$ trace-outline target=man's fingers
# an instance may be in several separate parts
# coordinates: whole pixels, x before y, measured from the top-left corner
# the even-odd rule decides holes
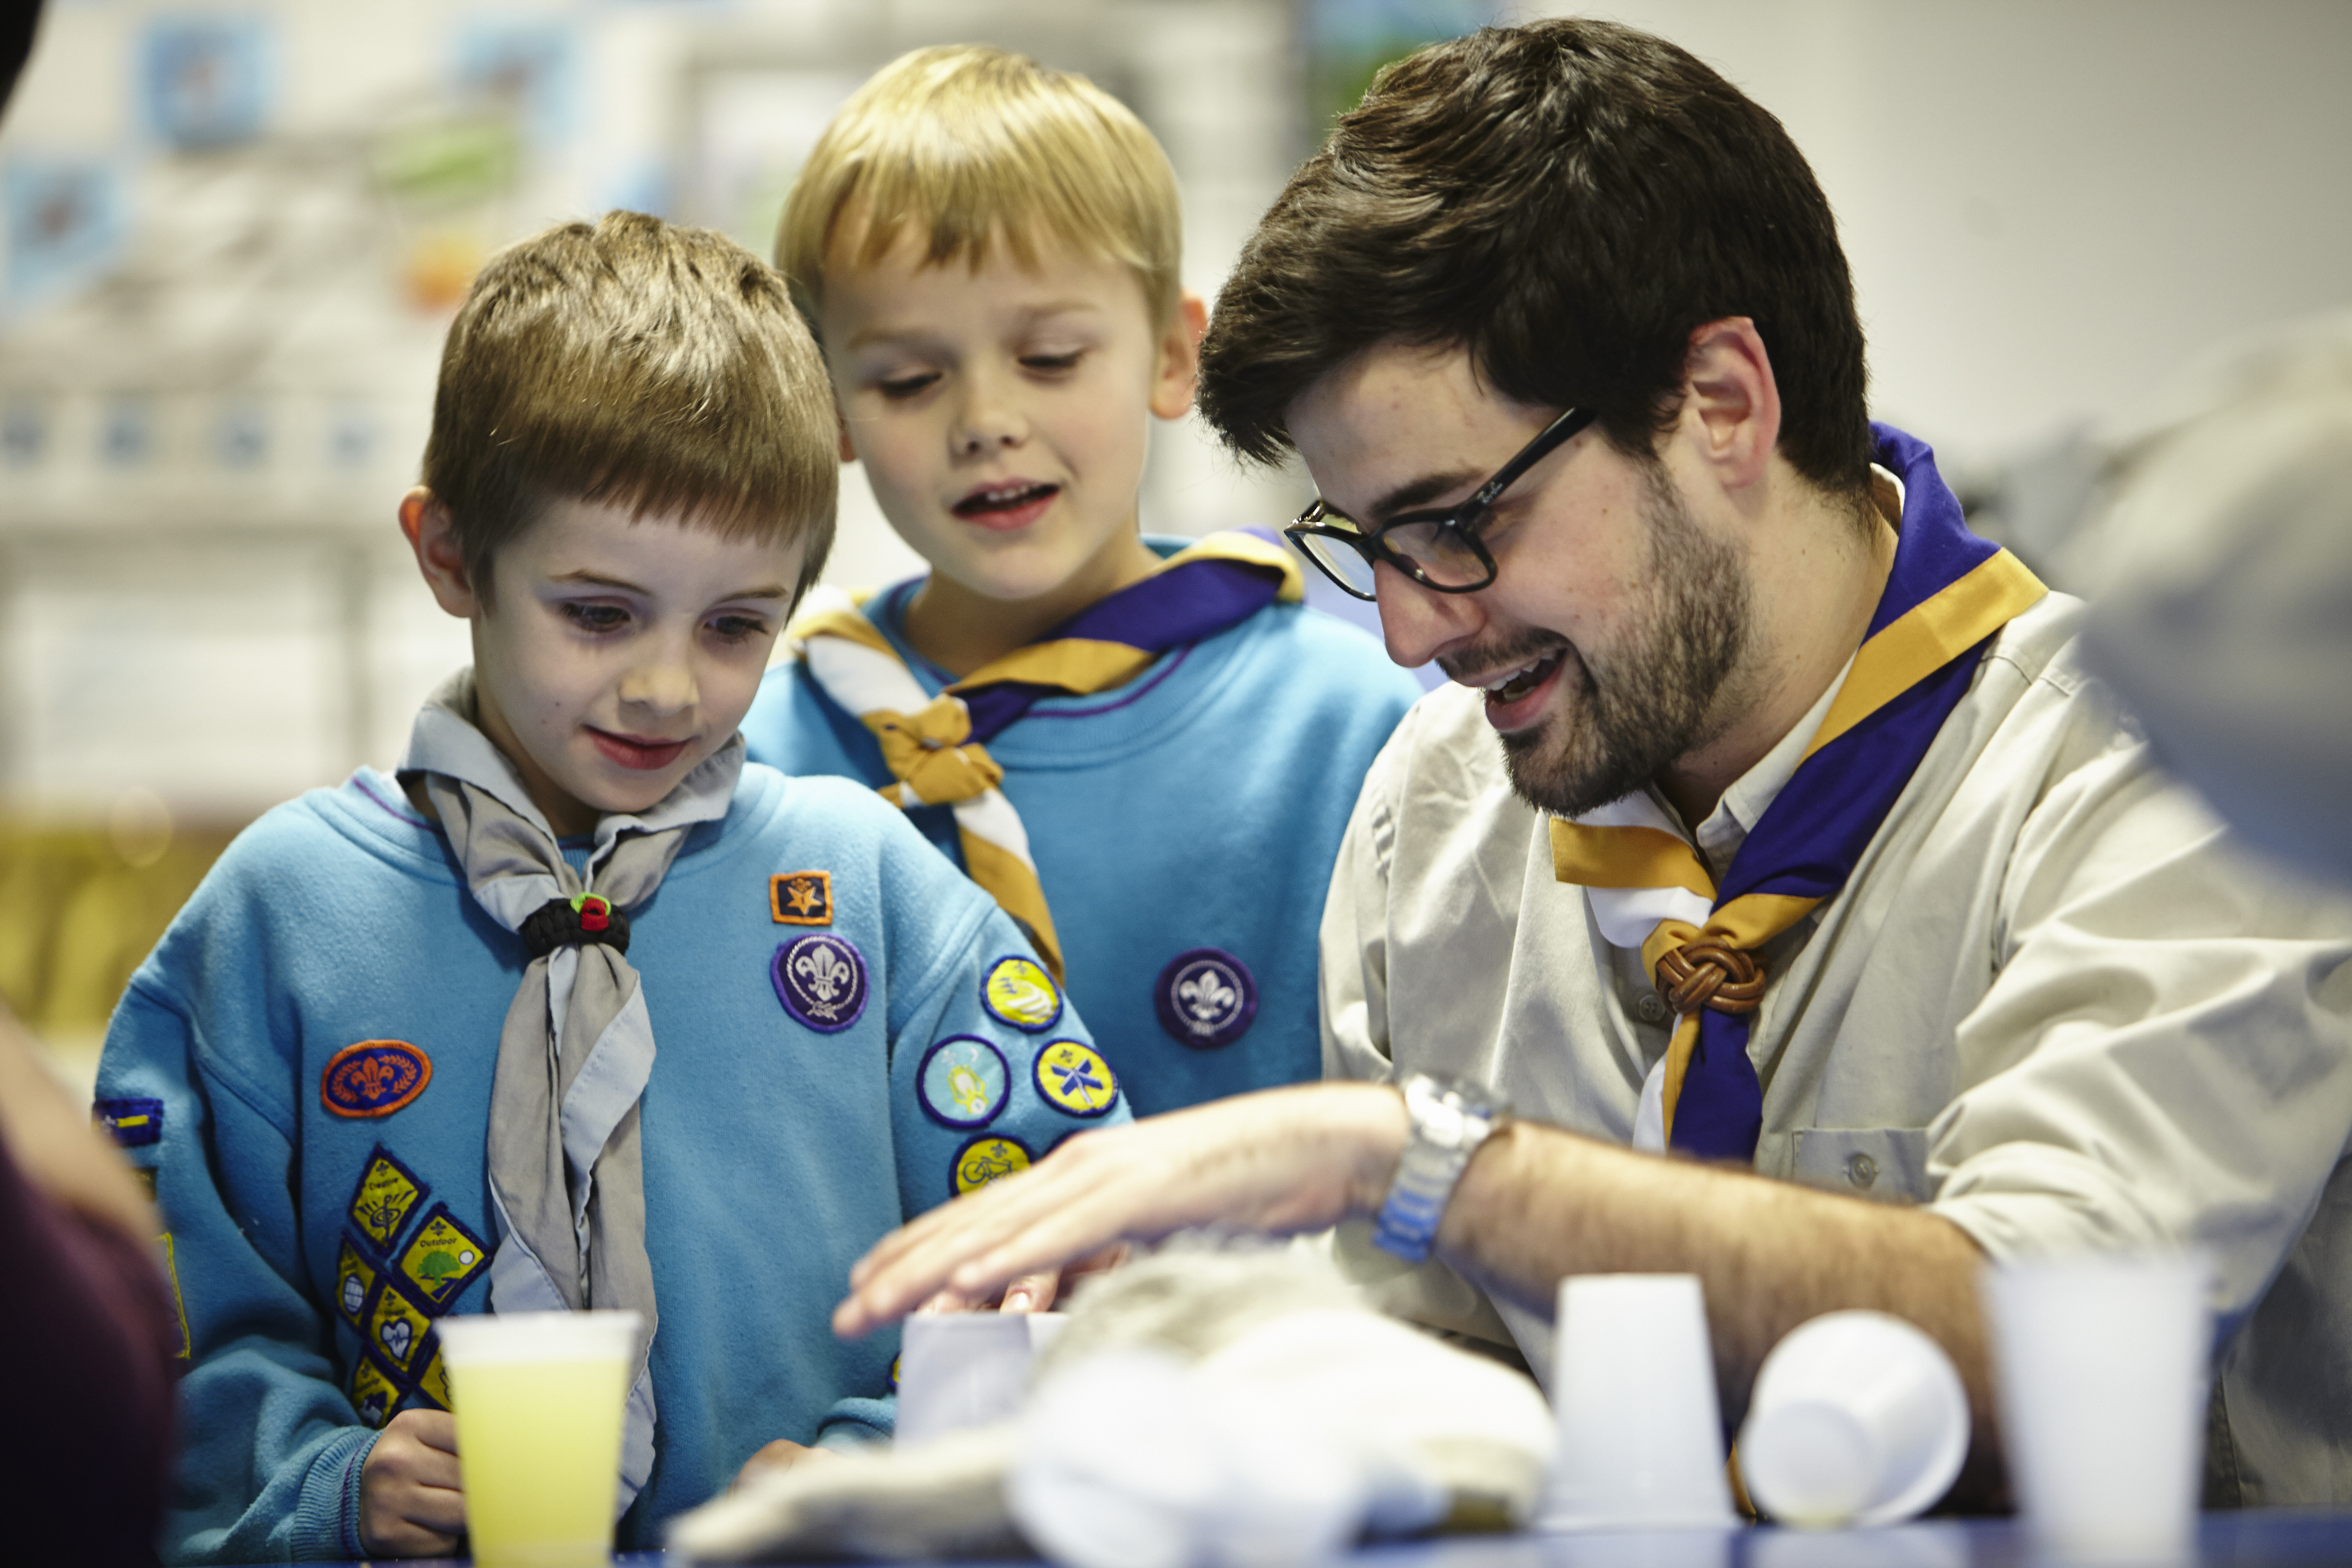
[[[1005,1289],[999,1310],[1007,1313],[1044,1312],[1051,1309],[1058,1294],[1061,1275],[1058,1270],[1048,1270],[1024,1276],[1015,1279]]]

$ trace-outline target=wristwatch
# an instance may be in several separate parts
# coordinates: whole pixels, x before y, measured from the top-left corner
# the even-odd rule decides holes
[[[1508,1101],[1488,1088],[1465,1079],[1415,1073],[1402,1085],[1412,1129],[1393,1181],[1374,1223],[1373,1244],[1404,1260],[1418,1263],[1426,1258],[1456,1184],[1474,1152],[1509,1116]]]

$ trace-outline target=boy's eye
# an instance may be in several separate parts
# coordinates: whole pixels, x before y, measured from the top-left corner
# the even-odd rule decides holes
[[[904,399],[917,395],[938,381],[938,374],[929,372],[883,378],[876,383],[877,387],[887,399]]]
[[[1048,354],[1025,354],[1021,357],[1021,364],[1029,371],[1052,374],[1069,371],[1076,367],[1082,356],[1082,352],[1074,350],[1066,353]]]
[[[745,614],[729,614],[716,616],[709,623],[710,630],[723,640],[730,642],[740,642],[765,636],[770,628],[764,617]]]
[[[611,632],[624,627],[629,621],[629,613],[621,606],[599,603],[566,602],[562,607],[563,613],[572,624],[583,630],[595,633]]]

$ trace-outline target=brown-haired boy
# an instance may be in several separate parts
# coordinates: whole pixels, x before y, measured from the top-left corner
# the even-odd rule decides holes
[[[448,1313],[625,1307],[656,1324],[634,1378],[620,1476],[623,1544],[650,1540],[663,1516],[709,1496],[763,1443],[887,1430],[888,1344],[841,1345],[824,1327],[833,1288],[863,1247],[907,1216],[1025,1161],[1076,1128],[1126,1117],[1124,1099],[1015,926],[864,788],[745,765],[737,731],[784,616],[821,563],[831,533],[833,419],[815,352],[772,269],[719,237],[622,213],[525,240],[486,267],[449,334],[423,485],[403,500],[400,521],[437,602],[471,623],[476,662],[427,700],[396,775],[368,769],[267,815],[226,853],[129,986],[100,1066],[101,1105],[155,1181],[186,1324],[185,1453],[166,1550],[183,1561],[451,1553],[465,1515],[434,1321]]]

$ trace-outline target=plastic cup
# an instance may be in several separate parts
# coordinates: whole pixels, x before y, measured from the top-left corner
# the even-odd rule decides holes
[[[1019,1414],[1026,1388],[1032,1357],[1063,1325],[1065,1314],[977,1312],[916,1313],[902,1323],[896,1434],[898,1443],[913,1443],[1006,1420]]]
[[[1692,1275],[1573,1276],[1559,1289],[1552,1389],[1560,1435],[1556,1468],[1538,1528],[1552,1531],[1715,1529],[1736,1525],[1726,1473],[1720,1414],[1700,1282]]]
[[[1909,1322],[1875,1311],[1852,1310],[1825,1314],[1799,1326],[1776,1346],[1761,1365],[1738,1447],[1742,1475],[1753,1500],[1780,1521],[1807,1526],[1892,1524],[1913,1517],[1937,1502],[1955,1480],[1967,1454],[1971,1427],[1966,1393],[1957,1370],[1937,1343]]]
[[[2029,1532],[2045,1555],[2078,1561],[2182,1562],[2192,1553],[2205,1412],[2210,1392],[2210,1267],[2196,1255],[2082,1256],[2010,1263],[1987,1270],[1981,1282],[1991,1327],[2008,1468]]]
[[[635,1311],[598,1311],[453,1316],[436,1325],[451,1388],[471,1550],[478,1568],[588,1568],[608,1563],[616,1509],[623,1416],[643,1317]]]

